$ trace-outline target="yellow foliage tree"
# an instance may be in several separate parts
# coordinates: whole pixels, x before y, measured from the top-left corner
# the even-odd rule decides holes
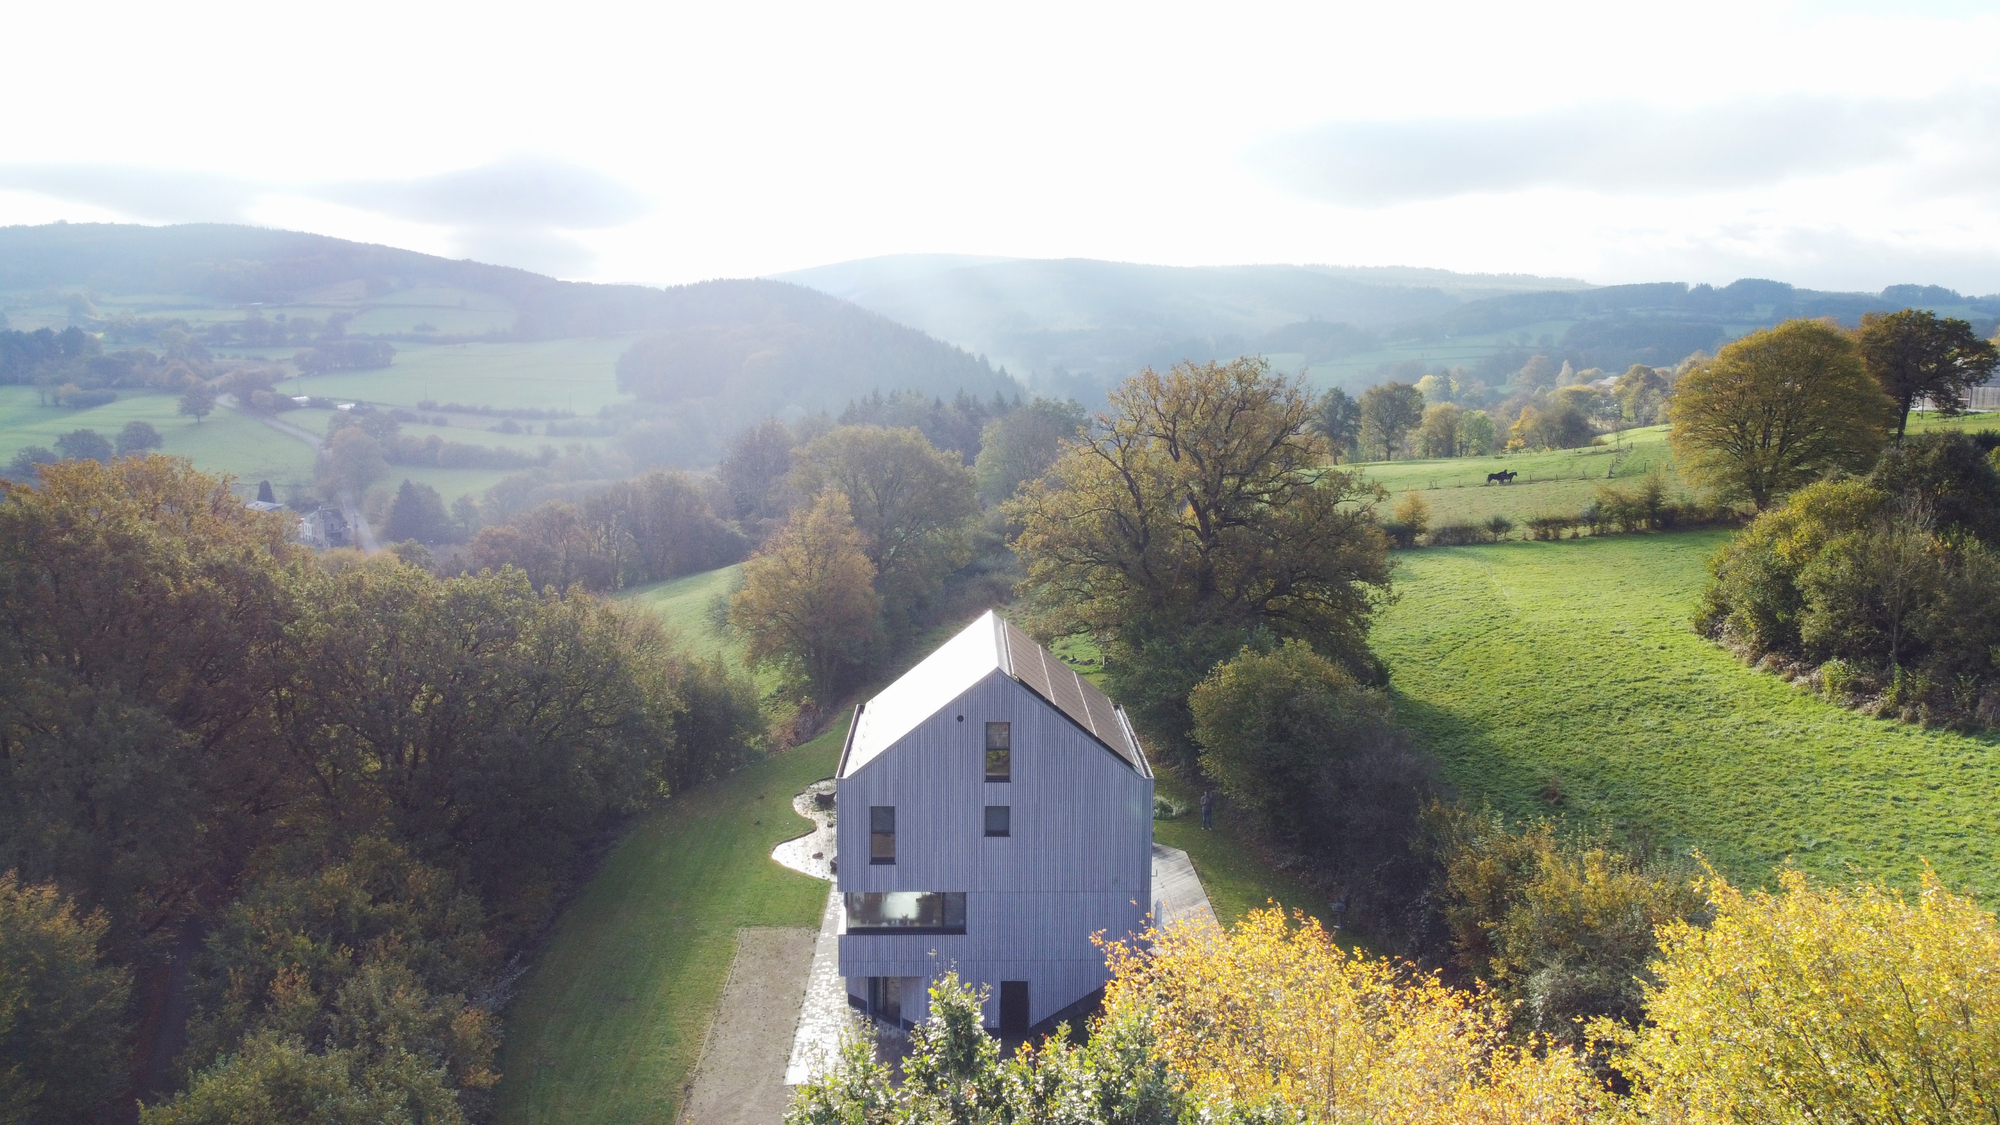
[[[1916,900],[1869,884],[1850,890],[1813,886],[1797,870],[1780,873],[1781,892],[1741,892],[1713,874],[1705,881],[1716,917],[1707,929],[1679,922],[1662,928],[1658,986],[1647,988],[1647,1026],[1607,1035],[1624,1046],[1617,1064],[1636,1084],[1628,1119],[1691,1125],[1824,1123],[1926,1125],[2000,1120],[2000,933],[1993,916],[1968,898],[1950,894],[1927,869]]]
[[[815,698],[824,701],[841,686],[843,678],[859,664],[866,645],[873,639],[881,601],[874,589],[875,568],[867,556],[844,494],[829,487],[809,507],[798,510],[764,549],[744,564],[744,585],[731,600],[730,622],[747,636],[751,659],[787,669]]]
[[[1532,1036],[1520,1044],[1508,1041],[1506,1011],[1488,995],[1456,991],[1430,976],[1342,949],[1310,918],[1289,924],[1282,910],[1257,910],[1227,933],[1211,926],[1179,926],[1150,935],[1150,948],[1108,947],[1114,975],[1105,1000],[1108,1019],[1143,1016],[1156,1039],[1153,1051],[1208,1120],[1257,1119],[1307,1123],[1394,1122],[1400,1125],[1583,1123],[1602,1105],[1601,1087],[1577,1055]]]

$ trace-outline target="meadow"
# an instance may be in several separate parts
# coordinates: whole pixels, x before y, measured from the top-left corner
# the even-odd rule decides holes
[[[150,422],[164,438],[163,453],[190,458],[205,471],[231,474],[252,491],[259,480],[270,480],[281,492],[288,482],[311,482],[315,455],[301,442],[267,427],[251,418],[219,407],[201,422],[177,414],[177,396],[125,392],[116,402],[84,410],[40,405],[34,387],[0,384],[0,467],[26,446],[53,447],[57,436],[78,429],[91,429],[111,440],[131,420]]]
[[[1402,491],[1417,491],[1429,506],[1431,526],[1459,522],[1483,522],[1497,514],[1519,523],[1538,515],[1574,516],[1588,504],[1599,487],[1609,483],[1628,490],[1654,470],[1662,472],[1670,497],[1686,491],[1674,472],[1666,441],[1667,427],[1657,426],[1626,431],[1601,446],[1489,456],[1356,463],[1342,467],[1358,472],[1391,492],[1390,506]],[[1510,470],[1519,474],[1511,484],[1488,484],[1487,474]]]
[[[615,362],[637,336],[630,334],[604,337],[517,342],[482,342],[443,344],[399,342],[392,366],[378,370],[342,372],[286,379],[279,388],[287,394],[306,394],[412,407],[423,400],[500,408],[566,411],[594,417],[601,408],[633,401],[616,388]]]
[[[508,1011],[498,1118],[502,1125],[668,1125],[676,1121],[733,958],[737,928],[749,926],[818,928],[829,884],[781,867],[768,857],[775,845],[812,827],[790,807],[792,795],[834,770],[847,725],[844,721],[812,741],[676,796],[626,835],[562,917]]]
[[[1905,726],[1837,708],[1774,676],[1755,672],[1689,627],[1709,558],[1729,533],[1693,532],[1423,550],[1398,554],[1397,601],[1382,613],[1373,641],[1391,667],[1393,697],[1401,720],[1441,761],[1444,776],[1464,799],[1520,818],[1557,817],[1677,848],[1698,848],[1725,872],[1756,883],[1788,861],[1824,878],[1876,877],[1911,886],[1926,860],[1951,884],[1991,900],[2000,888],[2000,808],[1990,798],[2000,784],[2000,738]]]

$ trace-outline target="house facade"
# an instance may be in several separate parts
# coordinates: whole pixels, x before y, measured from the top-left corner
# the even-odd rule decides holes
[[[838,873],[844,919],[837,945],[850,1003],[880,1019],[914,1023],[927,1015],[927,988],[952,968],[964,982],[989,989],[984,1023],[1002,1034],[1022,1035],[1080,1013],[1109,979],[1103,952],[1091,940],[1095,933],[1114,940],[1142,930],[1151,907],[1153,775],[1123,710],[1012,624],[989,611],[856,711],[836,776]]]

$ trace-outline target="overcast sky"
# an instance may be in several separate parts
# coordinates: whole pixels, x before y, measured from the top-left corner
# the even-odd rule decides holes
[[[1193,264],[1308,262],[1555,274],[1603,282],[1771,277],[1817,287],[1874,290],[1901,281],[2000,290],[2000,3],[1549,3],[1083,4],[467,3],[225,4],[173,4],[9,5],[0,224],[95,220],[253,222],[511,264],[580,279],[665,283],[760,274],[885,253],[939,252]]]

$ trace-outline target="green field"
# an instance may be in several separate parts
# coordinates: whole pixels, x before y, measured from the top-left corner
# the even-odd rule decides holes
[[[219,407],[200,423],[177,414],[178,398],[170,395],[125,393],[115,402],[85,410],[39,405],[33,387],[0,385],[0,466],[11,460],[20,449],[30,446],[52,447],[57,436],[79,428],[91,429],[112,440],[128,421],[141,420],[151,423],[165,439],[163,453],[191,458],[204,471],[230,474],[252,489],[259,480],[270,480],[281,492],[288,482],[310,482],[316,455],[301,442],[269,428],[251,418]]]
[[[743,646],[739,639],[724,632],[715,621],[714,607],[717,600],[732,595],[741,580],[741,564],[626,589],[617,595],[618,600],[657,614],[695,654],[704,657],[720,656],[734,662],[745,661]]]
[[[793,794],[834,770],[847,725],[843,722],[814,741],[682,794],[648,817],[621,843],[562,918],[508,1014],[498,1119],[505,1125],[633,1125],[674,1123],[727,975],[738,927],[755,926],[818,927],[829,884],[785,869],[768,858],[774,845],[811,827],[789,807]]]
[[[1417,490],[1429,506],[1432,526],[1455,522],[1482,522],[1494,515],[1503,515],[1517,523],[1538,515],[1576,516],[1589,502],[1597,489],[1608,482],[1629,489],[1656,467],[1665,472],[1670,496],[1685,490],[1673,471],[1664,425],[1624,432],[1614,443],[1583,448],[1496,456],[1359,463],[1349,466],[1392,492],[1391,502],[1404,490]],[[1487,484],[1488,473],[1511,470],[1520,474],[1510,485]]]
[[[281,385],[285,393],[347,398],[413,407],[420,401],[566,411],[593,417],[603,407],[633,401],[616,388],[615,363],[636,336],[630,335],[528,342],[443,344],[396,343],[397,354],[391,366],[382,370],[346,372],[288,379]]]
[[[1381,616],[1374,643],[1391,664],[1393,692],[1401,719],[1435,754],[1462,797],[1517,817],[1562,816],[1701,850],[1728,872],[1755,882],[1789,859],[1823,878],[1869,875],[1909,886],[1927,858],[1948,881],[1991,901],[2000,891],[2000,738],[1924,730],[1866,717],[1826,704],[1774,676],[1756,673],[1691,631],[1689,621],[1705,577],[1705,560],[1728,538],[1722,531],[1417,551],[1399,555],[1398,602]]]

